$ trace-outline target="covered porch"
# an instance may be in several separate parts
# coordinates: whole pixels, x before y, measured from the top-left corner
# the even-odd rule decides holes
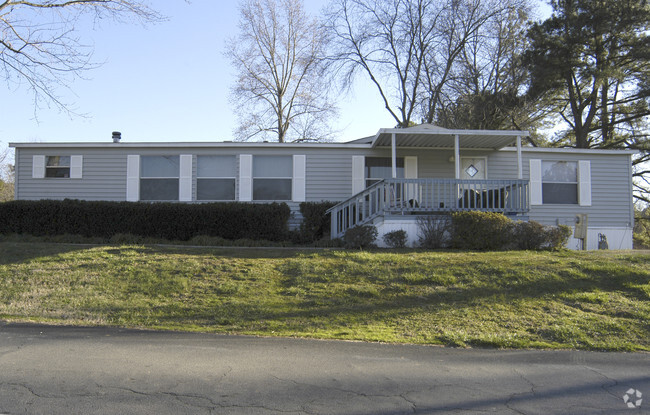
[[[331,233],[333,238],[340,237],[351,227],[371,222],[377,217],[395,215],[437,215],[460,211],[478,210],[523,216],[529,211],[529,181],[523,179],[521,139],[529,134],[523,131],[498,131],[450,130],[430,125],[421,125],[405,129],[382,129],[375,136],[353,142],[368,144],[373,148],[390,149],[391,176],[371,183],[367,174],[359,180],[353,180],[353,196],[330,209],[332,226]],[[473,165],[461,166],[461,149],[494,151],[510,145],[516,146],[516,166],[517,178],[488,178],[477,174],[478,170]],[[398,149],[430,151],[453,151],[449,161],[453,163],[454,178],[417,178],[417,160],[415,165],[405,166],[405,177],[398,177]]]

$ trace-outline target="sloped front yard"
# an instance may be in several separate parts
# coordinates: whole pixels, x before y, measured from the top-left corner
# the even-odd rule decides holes
[[[292,336],[448,345],[517,348],[572,348],[598,350],[650,350],[650,255],[646,252],[514,252],[480,253],[399,251],[364,252],[194,248],[150,246],[92,246],[1,242],[0,247],[0,319],[15,321],[35,321],[63,324],[102,325],[278,336]]]

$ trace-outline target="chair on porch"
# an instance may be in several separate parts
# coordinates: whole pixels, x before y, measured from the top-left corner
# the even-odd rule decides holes
[[[506,206],[506,199],[508,196],[508,191],[503,186],[502,188],[483,191],[482,198],[482,207],[492,209],[504,209]]]
[[[458,206],[465,209],[480,208],[481,206],[481,201],[482,197],[481,192],[477,191],[473,189],[467,189],[463,191],[461,196],[458,201]]]
[[[396,210],[402,210],[400,211],[408,210],[420,207],[419,201],[409,193],[407,188],[408,184],[401,184],[391,184],[389,188],[389,207]]]

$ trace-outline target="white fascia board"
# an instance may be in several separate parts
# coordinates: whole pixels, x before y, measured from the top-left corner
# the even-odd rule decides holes
[[[315,148],[356,149],[364,149],[371,148],[371,144],[322,143],[250,143],[216,142],[212,143],[204,142],[171,142],[139,143],[133,142],[131,143],[9,143],[9,147],[16,148],[102,148],[109,149],[132,148],[298,148],[302,149]]]
[[[433,150],[450,151],[454,152],[454,146],[446,147],[433,147],[429,146],[425,147],[400,147],[398,144],[397,147],[398,149],[417,150]],[[474,147],[470,148],[463,147],[461,146],[460,148],[463,152],[468,151],[495,151],[495,149],[490,147],[482,148],[479,147],[475,148]],[[374,148],[379,149],[391,149],[391,145],[385,146],[379,146],[379,145]]]
[[[530,135],[528,131],[508,130],[452,130],[452,134],[465,135],[473,135],[496,136],[511,136],[515,137],[519,136],[522,137],[526,137]]]
[[[374,136],[374,141],[382,134],[417,134],[428,135],[426,134],[435,135],[470,135],[499,136],[518,136],[525,137],[530,135],[528,131],[510,130],[469,130],[461,129],[459,130],[449,129],[442,131],[431,130],[429,133],[425,130],[414,131],[407,128],[381,128]]]
[[[544,153],[568,153],[573,154],[614,155],[631,155],[639,153],[641,152],[637,150],[629,150],[625,149],[615,150],[593,149],[564,148],[533,147],[523,147],[522,145],[521,152]],[[507,151],[516,152],[518,148],[514,147],[505,147],[498,150],[499,151]]]
[[[372,149],[374,144],[321,143],[268,143],[198,142],[182,143],[176,142],[132,143],[9,143],[8,146],[12,148],[102,148],[109,149],[132,148],[249,148],[298,148],[302,149],[313,148],[356,149]],[[537,147],[521,147],[522,152],[561,153],[588,154],[614,154],[618,155],[625,154],[631,155],[640,154],[639,150],[622,149],[618,150],[562,148]],[[418,150],[453,150],[453,147],[412,147]],[[494,151],[494,148],[464,148],[463,151]],[[496,151],[517,151],[516,147],[504,147]],[[394,129],[383,129],[382,133]],[[404,132],[403,128],[396,131]],[[384,148],[384,146],[378,146],[375,148]]]

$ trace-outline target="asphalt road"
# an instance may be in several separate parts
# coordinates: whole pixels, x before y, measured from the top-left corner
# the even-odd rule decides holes
[[[521,351],[469,350],[420,346],[159,332],[97,328],[80,328],[6,324],[0,322],[0,414],[276,414],[424,414],[435,413],[464,414],[650,414],[650,354],[601,353],[562,351]],[[643,393],[639,407],[629,408],[623,398],[630,388]],[[634,407],[638,399],[635,392],[631,402]]]

